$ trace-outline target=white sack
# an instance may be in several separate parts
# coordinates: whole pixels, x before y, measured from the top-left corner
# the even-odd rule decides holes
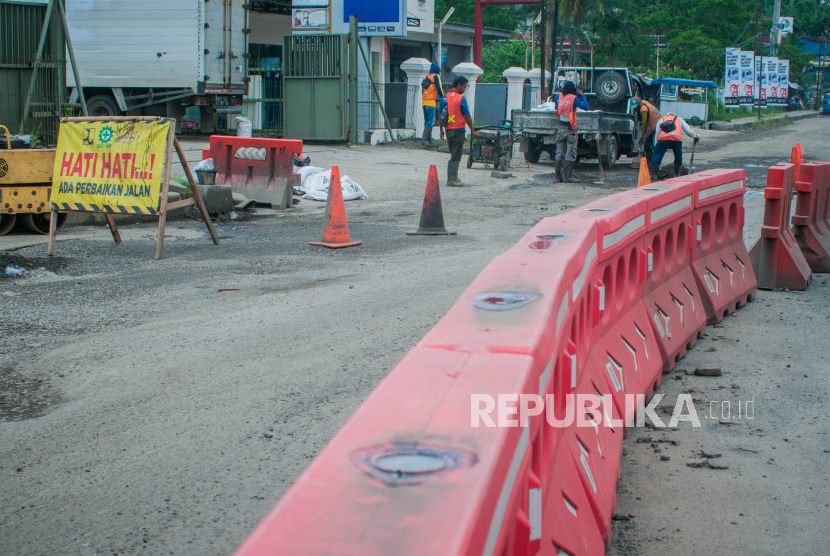
[[[317,173],[308,176],[304,182],[306,193],[303,198],[312,200],[323,201],[327,201],[329,183],[331,179],[331,170]],[[344,201],[363,199],[368,198],[364,190],[347,176],[343,175],[340,179]]]

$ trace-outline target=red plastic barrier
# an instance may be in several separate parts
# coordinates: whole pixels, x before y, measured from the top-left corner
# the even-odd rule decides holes
[[[624,394],[650,394],[661,379],[665,353],[676,357],[680,338],[695,338],[702,318],[700,307],[678,317],[682,328],[672,328],[671,341],[659,340],[649,317],[650,307],[667,303],[680,285],[695,293],[686,247],[692,220],[688,198],[699,188],[679,181],[655,191],[606,198],[561,216],[542,220],[511,249],[490,262],[455,305],[379,385],[236,552],[237,556],[340,554],[474,556],[600,555],[610,539],[625,424],[606,425],[608,418],[619,420],[632,416]],[[520,420],[521,394],[551,395],[554,407],[527,415],[525,426],[473,426],[476,396],[485,395],[516,409],[510,420]],[[589,410],[570,395],[598,395],[599,405]],[[656,237],[660,246],[682,244],[667,261],[665,248],[655,257]],[[546,417],[562,420],[570,413],[578,420],[566,427],[553,426]],[[707,255],[719,256],[734,246],[724,241]],[[652,270],[648,272],[648,248],[652,249]]]
[[[742,236],[744,217],[743,196],[745,192],[745,170],[711,170],[690,175],[684,178],[693,182],[695,187],[693,222],[695,229],[694,248],[692,252],[692,267],[709,325],[720,321],[726,316],[755,298],[757,287],[757,281]]]
[[[758,286],[763,289],[782,289],[805,290],[811,281],[811,269],[797,243],[789,224],[792,198],[794,191],[795,165],[788,163],[780,163],[768,169],[767,187],[764,192],[765,202],[764,218],[760,237],[751,248],[750,253],[753,268],[758,277]]]
[[[792,217],[793,234],[812,271],[818,273],[830,273],[830,163],[803,164],[800,167],[800,175],[797,170],[795,187],[797,191],[795,213]]]
[[[301,157],[303,145],[302,141],[294,140],[224,136],[215,135],[210,137],[210,149],[203,149],[202,159],[212,158],[217,171],[216,184],[230,186],[246,196],[261,202],[266,202],[277,208],[289,208],[292,204],[292,188],[301,186],[301,176],[294,173],[294,154]]]
[[[702,335],[707,319],[691,266],[691,254],[694,230],[692,224],[694,184],[681,178],[659,182],[653,186],[634,189],[614,196],[643,198],[647,201],[645,246],[646,256],[643,298],[652,328],[664,363],[663,372],[669,372]]]
[[[565,218],[591,219],[597,222],[598,264],[588,279],[590,342],[591,356],[587,364],[604,370],[618,410],[623,415],[625,410],[624,397],[626,393],[648,393],[660,382],[662,365],[657,344],[651,329],[648,316],[642,303],[645,263],[643,239],[646,231],[646,200],[642,198],[606,197],[569,213]]]

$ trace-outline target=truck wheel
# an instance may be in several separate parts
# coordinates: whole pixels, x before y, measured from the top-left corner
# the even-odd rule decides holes
[[[524,157],[526,161],[533,164],[538,163],[541,153],[540,149],[536,143],[531,141],[528,146],[528,150],[524,153]]]
[[[610,168],[614,166],[618,158],[618,153],[619,149],[617,135],[610,135],[606,142],[606,147],[601,155],[601,162],[605,168]]]
[[[627,92],[626,84],[623,76],[613,71],[610,71],[600,75],[597,79],[595,86],[596,93],[599,99],[607,103],[613,103],[623,98]]]
[[[87,101],[87,107],[89,116],[96,117],[102,117],[121,116],[122,113],[115,99],[106,95],[96,95]]]

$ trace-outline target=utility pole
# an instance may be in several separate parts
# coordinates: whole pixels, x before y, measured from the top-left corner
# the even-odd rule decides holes
[[[780,33],[780,28],[779,24],[780,18],[780,0],[774,0],[774,7],[772,25],[770,36],[770,56],[775,57],[777,56]]]
[[[557,37],[558,29],[558,16],[560,0],[554,0],[552,30],[550,70],[552,75],[552,81],[551,94],[552,94],[556,77],[555,73],[558,68],[558,62],[557,49],[558,41]]]
[[[657,50],[657,77],[659,80],[660,74],[660,48],[659,41],[662,36],[660,35],[655,35],[656,44]]]
[[[541,30],[540,34],[541,38],[540,75],[541,73],[540,84],[540,102],[544,103],[547,98],[546,92],[545,71],[547,53],[546,48],[545,34],[546,20],[546,4],[543,0],[542,7]]]
[[[761,116],[761,111],[760,76],[762,70],[763,72],[763,57],[758,58],[759,54],[758,44],[759,24],[760,0],[757,0],[756,4],[755,19],[755,24],[754,51],[757,63],[754,63],[754,69],[756,76],[755,82],[756,84],[756,88],[753,97],[757,94],[758,99],[757,108],[757,118],[760,122]]]

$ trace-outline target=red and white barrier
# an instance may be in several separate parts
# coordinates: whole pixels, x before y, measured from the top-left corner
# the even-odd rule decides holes
[[[202,159],[212,158],[217,171],[216,184],[228,185],[249,197],[261,202],[271,203],[274,208],[289,208],[292,204],[292,188],[300,186],[302,176],[294,173],[294,155],[301,157],[303,141],[295,140],[243,137],[212,135],[210,139],[210,149],[203,149]]]
[[[692,251],[692,269],[700,291],[708,324],[719,323],[725,317],[755,298],[757,287],[757,281],[743,239],[744,210],[743,197],[746,190],[745,169],[735,170],[712,170],[686,176],[694,183],[694,203],[693,224],[695,228],[694,247]]]
[[[793,234],[812,271],[818,273],[830,273],[830,162],[817,163],[801,164],[797,169],[795,188],[797,192],[795,212],[792,218]]]
[[[792,196],[795,191],[795,165],[788,163],[780,163],[768,169],[767,187],[764,192],[765,202],[764,220],[761,229],[761,236],[750,249],[751,264],[757,273],[759,286],[763,289],[782,289],[805,290],[811,281],[811,269],[800,249],[790,227],[790,220]]]
[[[509,556],[602,554],[610,539],[626,417],[633,417],[627,393],[649,398],[662,376],[697,338],[708,320],[715,320],[754,297],[755,287],[751,266],[730,281],[723,272],[736,256],[749,261],[742,241],[743,171],[714,171],[603,199],[569,213],[541,221],[510,250],[491,261],[454,306],[379,385],[236,552],[237,556],[341,554],[358,555],[504,555]],[[708,271],[729,284],[704,294],[699,289]],[[586,409],[571,394],[598,396],[599,406]],[[488,397],[505,411],[493,411],[494,426],[486,426]],[[543,411],[532,398],[548,394],[550,400]],[[550,424],[571,414],[576,421],[563,427]],[[695,225],[706,231],[696,240]]]

